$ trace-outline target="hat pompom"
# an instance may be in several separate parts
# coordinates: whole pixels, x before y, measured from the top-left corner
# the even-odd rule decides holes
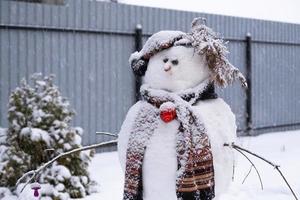
[[[218,85],[222,87],[226,87],[226,86],[231,84],[237,79],[239,79],[244,87],[247,87],[246,79],[245,78],[240,71],[231,64],[226,57],[229,52],[226,46],[227,42],[220,38],[218,34],[204,24],[206,22],[201,18],[197,18],[193,20],[191,33],[189,33],[185,36],[191,41],[191,44],[195,49],[198,54],[205,56],[208,66],[211,71],[211,77],[214,82]]]
[[[129,59],[129,63],[133,71],[136,76],[143,76],[145,74],[147,67],[147,65],[148,63],[142,59],[139,52],[135,52],[132,54],[131,55]]]
[[[147,69],[147,64],[149,63],[141,59],[137,60],[133,60],[132,64],[131,64],[134,74],[138,76],[144,76]]]

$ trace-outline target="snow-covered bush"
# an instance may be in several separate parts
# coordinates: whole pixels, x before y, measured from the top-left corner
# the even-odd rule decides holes
[[[1,162],[2,160],[6,160],[7,158],[7,153],[6,155],[7,150],[6,139],[7,130],[3,128],[0,127],[0,174],[5,164],[5,162]],[[0,194],[1,194],[1,190],[0,189]],[[1,195],[0,196],[1,198]]]
[[[81,128],[69,126],[75,111],[70,109],[69,103],[66,99],[62,97],[58,89],[53,83],[53,76],[43,77],[39,74],[35,74],[31,77],[33,82],[32,86],[22,79],[20,86],[15,89],[10,95],[8,109],[8,116],[9,126],[6,132],[5,142],[0,147],[0,187],[5,187],[9,189],[11,193],[16,194],[19,189],[15,187],[16,181],[26,172],[37,168],[58,154],[76,148],[81,147],[81,138],[83,131]],[[80,198],[90,194],[96,184],[90,178],[87,170],[89,162],[93,152],[79,152],[58,160],[44,171],[36,180],[41,184],[41,195],[54,200],[59,200],[71,198]]]

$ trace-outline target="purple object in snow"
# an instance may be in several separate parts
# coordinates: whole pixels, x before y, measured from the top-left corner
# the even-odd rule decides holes
[[[36,182],[31,184],[31,189],[34,190],[34,196],[37,197],[39,196],[39,189],[41,189],[41,187],[39,183]]]
[[[36,197],[40,196],[39,195],[38,189],[40,188],[34,188],[34,196]]]

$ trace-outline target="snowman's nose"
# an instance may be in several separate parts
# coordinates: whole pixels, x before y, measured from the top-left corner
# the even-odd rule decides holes
[[[165,64],[164,67],[164,71],[166,71],[166,72],[170,70],[171,69],[171,65],[169,64]]]

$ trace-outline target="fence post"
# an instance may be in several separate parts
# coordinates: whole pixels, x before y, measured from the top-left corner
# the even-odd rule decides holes
[[[141,24],[137,24],[135,30],[135,51],[140,51],[142,48],[142,26]],[[141,84],[141,78],[137,76],[135,76],[135,93],[136,101],[139,101],[140,97],[139,92]]]
[[[251,34],[249,33],[247,33],[246,38],[246,78],[247,80],[248,88],[246,91],[246,116],[247,130],[246,130],[248,135],[251,135],[251,132],[253,128],[252,123],[252,57],[251,53],[252,47],[251,45],[252,41]]]

